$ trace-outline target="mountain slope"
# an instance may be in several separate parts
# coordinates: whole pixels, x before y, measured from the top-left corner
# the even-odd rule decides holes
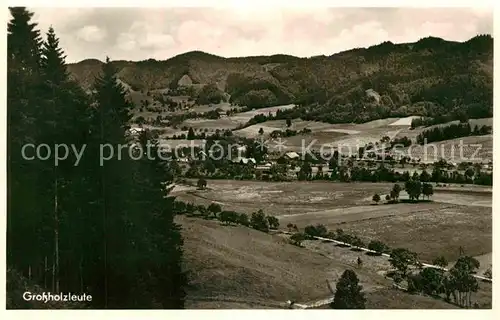
[[[115,61],[119,78],[136,90],[149,90],[169,88],[174,96],[180,80],[186,86],[195,88],[191,94],[195,96],[204,85],[214,85],[220,90],[231,95],[231,102],[256,108],[272,105],[295,103],[302,105],[289,116],[312,120],[321,119],[328,122],[366,121],[370,119],[417,114],[432,116],[455,113],[454,108],[462,110],[472,117],[488,117],[492,115],[493,69],[493,38],[488,35],[481,35],[462,43],[430,37],[422,39],[415,43],[397,44],[387,42],[367,48],[355,49],[328,56],[301,58],[284,55],[233,58],[225,58],[198,51],[185,53],[164,61],[149,60],[137,62]],[[85,87],[91,86],[94,77],[99,73],[100,65],[97,60],[86,60],[69,66],[70,73]]]

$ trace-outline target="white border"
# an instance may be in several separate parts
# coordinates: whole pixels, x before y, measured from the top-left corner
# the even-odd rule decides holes
[[[194,310],[172,311],[138,311],[134,310],[112,311],[93,310],[83,311],[30,311],[10,311],[2,311],[2,319],[53,319],[70,317],[81,318],[87,317],[98,318],[103,317],[121,319],[152,317],[159,319],[179,319],[192,317],[196,320],[200,318],[230,320],[236,317],[242,320],[260,318],[273,318],[302,319],[308,317],[323,317],[327,319],[337,318],[344,319],[365,319],[374,317],[390,320],[434,318],[441,320],[449,316],[456,320],[484,317],[493,319],[493,312],[489,310],[458,310],[454,311],[432,310],[380,310],[376,311],[300,310],[280,310],[266,311],[260,310],[244,311],[226,310],[218,311]],[[44,1],[40,0],[22,1],[12,1],[8,0],[7,6],[50,7],[82,7],[86,6],[105,7],[117,6],[142,7],[177,7],[200,6],[208,7],[245,6],[287,6],[302,7],[306,6],[323,7],[329,6],[344,7],[372,7],[376,6],[389,7],[490,7],[494,5],[494,0],[478,0],[472,1],[456,0],[436,1],[422,0],[418,1],[386,0],[376,2],[355,0],[348,1],[300,0],[220,0],[216,1],[204,0],[172,0],[167,3],[163,0],[135,1],[100,1],[92,0],[80,1]],[[0,163],[2,168],[0,172],[0,193],[2,212],[6,212],[6,88],[6,71],[5,58],[1,64],[2,82],[1,98],[4,105],[0,119],[1,123],[0,140]],[[5,232],[0,241],[1,258],[0,265],[4,267],[0,277],[2,285],[0,291],[0,309],[5,310],[5,243],[6,239]],[[500,220],[493,214],[493,225],[494,245],[493,266],[495,275],[500,274],[500,269],[496,263],[497,259],[495,250],[498,237],[494,236],[500,229],[497,225]],[[500,116],[496,106],[498,106],[497,81],[494,81],[495,94],[494,98],[495,110],[494,128],[500,128]],[[500,203],[495,199],[500,199],[499,188],[493,187],[493,212],[498,212]],[[498,285],[493,286],[493,300],[494,310],[498,309],[499,299]],[[499,186],[500,182],[500,168],[494,165],[494,186]],[[6,57],[6,33],[1,42],[2,54]],[[494,130],[494,150],[500,150],[499,140]],[[0,230],[6,230],[5,213],[0,221]],[[499,44],[495,41],[495,60],[497,62],[500,49]],[[495,79],[497,78],[498,65],[495,61]],[[4,7],[4,17],[8,18],[8,10]],[[496,164],[499,160],[496,152],[493,157]],[[495,22],[493,27],[497,30],[499,22]]]

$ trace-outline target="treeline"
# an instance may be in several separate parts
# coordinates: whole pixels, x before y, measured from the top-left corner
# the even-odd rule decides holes
[[[274,181],[288,181],[296,179],[304,181],[319,180],[345,182],[406,182],[411,179],[420,181],[424,183],[430,182],[439,183],[472,184],[492,186],[493,180],[493,172],[482,172],[480,166],[472,167],[463,167],[464,172],[456,170],[447,170],[447,163],[435,162],[432,172],[424,170],[420,173],[414,172],[411,176],[409,171],[400,172],[390,168],[382,163],[377,167],[373,168],[347,165],[339,165],[338,157],[332,157],[327,168],[321,164],[317,165],[317,172],[313,174],[312,161],[289,161],[283,158],[278,159],[278,163],[274,164],[267,170],[258,170],[252,163],[246,164],[233,163],[227,159],[215,160],[211,159],[192,161],[189,165],[189,169],[183,174],[187,178],[193,178],[206,177],[212,179],[228,179]],[[248,143],[246,152],[242,155],[250,158],[254,158],[259,162],[263,159],[266,150],[262,150],[257,146]],[[297,167],[301,168],[297,173],[289,171]],[[230,154],[226,144],[224,154]],[[233,155],[237,154],[236,150],[231,150]],[[219,143],[225,141],[220,139]]]
[[[233,135],[232,131],[228,129],[224,130],[216,129],[210,135],[206,127],[203,131],[200,129],[197,134],[192,127],[187,128],[183,127],[182,130],[188,130],[187,134],[181,133],[183,134],[173,135],[167,139],[179,140],[188,139],[186,140],[205,139],[209,139],[216,140],[222,137],[230,137]]]
[[[264,213],[262,209],[252,213],[250,216],[244,213],[239,213],[235,211],[222,210],[222,206],[216,203],[212,203],[208,206],[198,205],[181,201],[175,201],[174,206],[175,214],[184,215],[192,217],[201,217],[205,219],[216,219],[226,225],[241,225],[246,227],[250,227],[256,230],[264,232],[268,232],[271,230],[275,230],[279,228],[279,220],[275,217]]]
[[[300,113],[293,113],[296,108],[292,108],[290,109],[278,109],[275,114],[269,112],[269,114],[258,114],[251,118],[243,127],[247,127],[255,124],[262,123],[267,121],[276,120],[287,120],[287,122],[300,117]]]
[[[275,130],[270,133],[270,137],[272,138],[285,137],[289,137],[311,133],[311,130],[307,128],[304,128],[304,129],[297,131],[298,130],[285,129],[284,131],[282,130]],[[263,130],[262,133],[264,133]]]
[[[492,126],[484,125],[480,127],[476,125],[473,129],[469,123],[460,123],[458,124],[451,124],[447,126],[443,126],[423,131],[422,133],[418,135],[416,139],[417,143],[423,145],[423,144],[463,137],[472,136],[486,135],[492,133]]]
[[[117,156],[101,164],[100,147],[107,144],[115,146],[131,143],[126,137],[132,106],[127,100],[124,88],[117,83],[114,70],[108,58],[94,86],[93,94],[89,96],[69,77],[63,53],[53,28],[48,29],[46,42],[41,40],[40,32],[32,21],[33,13],[22,7],[9,8],[11,16],[7,29],[7,113],[8,117],[7,204],[7,269],[15,271],[30,282],[52,293],[67,292],[90,294],[93,300],[84,307],[100,308],[184,308],[186,277],[182,269],[182,240],[179,227],[173,220],[173,199],[166,196],[173,177],[167,163],[148,159],[144,153],[139,160],[133,160],[122,151],[121,159]],[[71,146],[82,151],[82,157],[78,159],[71,154],[58,162],[53,149],[45,160],[23,154],[23,147],[28,145]],[[7,308],[21,308],[12,295],[19,293],[16,282],[9,279],[15,272],[8,272],[7,277]],[[149,137],[143,134],[137,142],[144,146]],[[134,157],[141,156],[134,150]]]
[[[446,170],[440,167],[434,167],[431,173],[424,170],[419,174],[416,170],[411,176],[407,170],[402,173],[386,167],[382,164],[375,170],[363,167],[354,167],[350,169],[344,166],[337,167],[335,163],[330,174],[324,174],[317,177],[308,175],[306,180],[313,180],[317,179],[330,180],[334,180],[344,182],[352,182],[356,181],[363,182],[406,182],[411,179],[421,181],[422,183],[427,182],[444,183],[467,184],[487,185],[491,186],[493,182],[493,175],[494,174],[471,169],[462,173],[457,170],[451,171]]]

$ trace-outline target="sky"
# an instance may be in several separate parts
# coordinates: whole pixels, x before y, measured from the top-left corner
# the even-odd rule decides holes
[[[478,34],[493,34],[493,13],[491,9],[483,8],[333,8],[306,7],[298,8],[254,7],[241,8],[33,8],[28,8],[36,14],[33,19],[44,34],[52,25],[70,63],[92,58],[102,60],[109,56],[111,60],[130,60],[134,61],[150,59],[165,60],[178,54],[198,50],[226,57],[284,54],[306,57],[318,55],[329,55],[354,48],[372,46],[388,40],[397,43],[418,41],[422,37],[433,36],[456,41],[465,41]]]

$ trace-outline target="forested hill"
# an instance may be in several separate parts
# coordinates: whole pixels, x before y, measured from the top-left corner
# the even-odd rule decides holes
[[[387,42],[367,48],[358,48],[328,56],[305,58],[283,55],[230,58],[225,58],[198,51],[185,53],[164,61],[150,60],[137,62],[121,61],[114,62],[119,71],[118,77],[133,89],[146,91],[169,88],[172,95],[179,92],[194,96],[207,95],[209,99],[217,100],[229,94],[231,102],[256,108],[272,105],[295,103],[301,105],[291,116],[309,119],[319,119],[330,122],[365,121],[369,119],[420,114],[430,116],[464,113],[469,117],[492,117],[493,81],[493,38],[489,35],[481,35],[464,42],[454,42],[432,37],[424,38],[415,43],[395,44]],[[87,88],[91,86],[94,78],[101,68],[101,62],[97,60],[85,60],[69,66],[72,76]]]

